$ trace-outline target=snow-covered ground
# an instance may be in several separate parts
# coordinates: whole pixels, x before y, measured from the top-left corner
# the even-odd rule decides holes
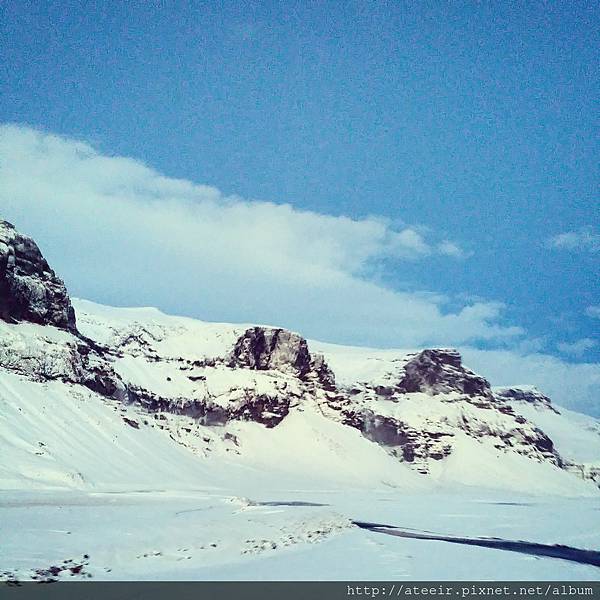
[[[297,489],[255,489],[250,499],[226,494],[226,490],[100,493],[96,492],[4,492],[0,497],[0,515],[3,555],[1,569],[23,579],[36,569],[62,565],[66,559],[85,566],[81,574],[60,573],[59,579],[75,579],[89,574],[96,579],[326,580],[331,579],[368,580],[461,579],[518,580],[522,579],[597,580],[599,568],[566,561],[464,545],[393,537],[351,526],[350,518],[398,525],[409,529],[464,536],[490,536],[596,549],[600,543],[598,500],[527,497],[470,490],[419,493],[388,489],[302,490],[300,481]],[[313,505],[289,505],[295,502]]]

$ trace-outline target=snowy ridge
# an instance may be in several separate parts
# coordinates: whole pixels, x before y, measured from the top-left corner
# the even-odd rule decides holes
[[[418,377],[423,352],[376,351],[308,342],[304,365],[297,362],[304,348],[298,338],[284,337],[285,353],[273,346],[270,356],[283,357],[273,368],[238,367],[234,350],[249,329],[234,325],[204,323],[191,319],[167,316],[154,309],[117,309],[74,300],[81,337],[57,328],[26,323],[12,324],[1,323],[0,365],[22,379],[22,385],[63,386],[65,399],[84,396],[128,415],[124,430],[135,437],[150,429],[167,435],[168,439],[205,461],[220,456],[254,467],[291,473],[301,457],[305,462],[305,475],[313,461],[336,463],[322,479],[334,480],[342,473],[357,475],[349,480],[412,487],[426,485],[428,480],[412,476],[414,471],[439,482],[568,494],[592,491],[580,478],[589,478],[595,460],[581,461],[566,447],[557,447],[538,425],[537,414],[524,415],[519,402],[496,401],[479,377],[461,367],[459,357],[447,350],[428,351],[423,391],[405,391],[407,367],[417,365],[407,383],[412,387],[420,385]],[[54,479],[76,483],[75,466]],[[318,452],[313,446],[319,439],[330,439]],[[50,483],[45,466],[39,479],[46,485]],[[93,337],[99,351],[82,341]],[[95,484],[92,473],[79,480]],[[475,395],[463,391],[475,382]],[[345,464],[341,458],[355,455],[356,459]],[[429,361],[436,359],[438,369],[432,369]],[[331,441],[341,434],[345,443]],[[353,370],[358,364],[368,365],[361,370]],[[104,385],[97,386],[98,372]]]

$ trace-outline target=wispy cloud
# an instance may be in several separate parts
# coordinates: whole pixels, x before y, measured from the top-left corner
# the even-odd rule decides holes
[[[578,357],[582,356],[589,350],[594,348],[599,344],[596,340],[589,338],[584,338],[571,342],[566,342],[558,343],[557,347],[561,353]]]
[[[593,318],[600,319],[600,305],[592,305],[590,306],[589,306],[585,309],[585,313],[588,317]]]
[[[592,252],[596,252],[600,251],[600,235],[592,230],[584,228],[578,231],[570,231],[561,233],[548,239],[546,243],[547,247],[555,249],[571,251]]]
[[[455,243],[447,240],[445,240],[438,244],[437,248],[438,252],[447,256],[458,258],[466,258],[471,255],[465,252],[462,248]]]

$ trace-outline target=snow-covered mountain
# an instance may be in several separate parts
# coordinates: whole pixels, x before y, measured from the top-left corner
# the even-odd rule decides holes
[[[351,437],[359,454],[376,453],[382,457],[381,481],[410,470],[436,480],[522,489],[542,489],[563,480],[565,490],[572,491],[582,486],[571,474],[597,479],[600,462],[600,426],[595,420],[556,409],[547,398],[532,388],[492,390],[488,382],[464,366],[458,353],[453,349],[373,350],[308,341],[295,333],[272,327],[206,323],[188,318],[168,316],[155,309],[117,309],[75,300],[75,311],[63,284],[50,269],[34,242],[4,223],[0,231],[1,281],[0,362],[4,382],[13,380],[30,390],[51,389],[69,406],[69,398],[83,396],[112,410],[134,415],[123,421],[140,436],[148,429],[167,430],[171,441],[205,458],[214,454],[247,456],[242,424],[258,424],[266,448],[272,437],[292,423],[318,420],[327,428]],[[37,450],[40,474],[32,480],[46,481],[52,450]],[[77,479],[77,463],[52,477]],[[586,437],[585,454],[569,440],[579,440]],[[19,462],[12,459],[13,478],[19,474]],[[390,462],[381,449],[400,466],[389,470]],[[2,394],[14,410],[8,389]],[[13,419],[5,428],[13,433],[16,424]],[[313,442],[310,436],[294,449]],[[92,473],[83,480],[95,483]],[[264,445],[259,434],[254,444]]]
[[[405,494],[452,493],[471,489],[571,497],[597,497],[600,478],[600,421],[561,409],[533,387],[492,389],[486,379],[469,370],[454,349],[381,350],[340,346],[303,339],[298,333],[268,326],[217,324],[163,314],[155,308],[113,308],[71,298],[32,240],[0,220],[0,455],[0,488],[39,494],[60,490],[76,493],[131,493],[135,491],[168,491],[227,490],[228,497],[241,498],[267,490],[340,490],[357,489],[398,490]],[[315,531],[339,531],[349,526],[349,517],[326,514]]]

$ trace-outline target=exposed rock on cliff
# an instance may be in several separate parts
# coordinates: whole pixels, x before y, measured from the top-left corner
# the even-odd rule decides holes
[[[465,437],[486,444],[497,450],[521,454],[533,459],[560,466],[564,463],[547,435],[514,411],[510,404],[495,398],[487,381],[464,367],[459,353],[452,349],[428,349],[405,355],[404,360],[396,356],[386,358],[366,355],[364,360],[378,366],[373,371],[372,379],[352,381],[346,377],[345,385],[339,390],[335,400],[329,402],[328,408],[333,409],[345,424],[356,428],[368,439],[384,447],[388,452],[422,473],[428,473],[435,462],[445,459],[464,443]]]
[[[42,330],[28,328],[16,327],[0,323],[0,368],[26,377],[37,382],[45,382],[56,380],[74,384],[80,384],[104,396],[123,401],[127,399],[127,389],[121,378],[116,374],[111,364],[96,346],[69,332],[49,329],[45,336]]]
[[[46,325],[50,325],[76,332],[75,314],[64,284],[55,274],[42,255],[38,247],[32,239],[18,233],[10,223],[0,220],[0,318],[10,322],[23,320]]]
[[[130,386],[128,390],[129,400],[138,404],[150,412],[159,413],[163,412],[191,417],[206,426],[225,426],[228,422],[236,420],[257,422],[269,428],[279,424],[289,412],[291,402],[300,398],[296,394],[256,393],[251,390],[245,390],[240,393],[236,389],[226,398],[212,398],[207,395],[201,398],[193,399],[182,397],[177,398],[160,396],[146,389],[136,386]]]
[[[233,349],[231,359],[231,366],[244,367],[259,370],[264,370],[291,367],[301,377],[306,375],[310,369],[310,356],[306,340],[294,333],[281,329],[262,327],[252,327],[245,332],[236,343]]]
[[[494,395],[497,401],[502,402],[511,402],[511,401],[527,403],[533,406],[547,409],[557,414],[561,414],[552,405],[551,400],[534,387],[508,387],[506,388],[494,388]]]
[[[297,334],[280,328],[258,327],[253,327],[245,331],[237,341],[231,353],[229,363],[230,367],[239,367],[260,370],[290,370],[303,380],[309,379],[311,375],[327,387],[333,389],[335,385],[333,373],[328,367],[322,355],[311,355],[309,351],[307,341]]]
[[[432,394],[440,394],[452,392],[459,392],[471,396],[492,397],[490,385],[486,380],[467,369],[462,365],[461,356],[455,349],[427,349],[420,352],[404,365],[404,374],[398,386],[399,391],[408,393],[421,392]]]

